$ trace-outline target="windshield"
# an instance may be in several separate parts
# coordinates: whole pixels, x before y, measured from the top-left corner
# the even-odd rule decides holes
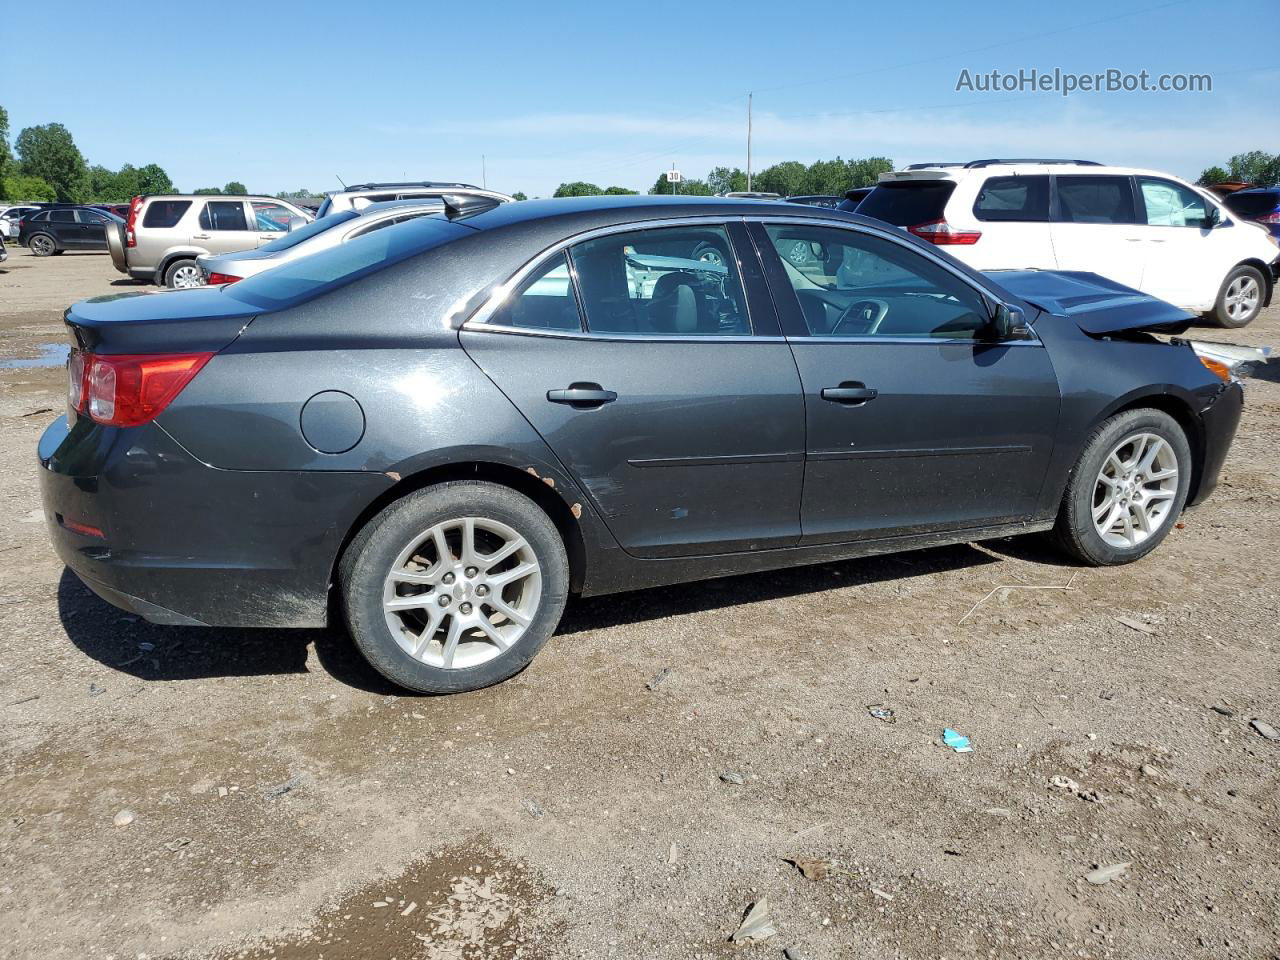
[[[259,308],[273,310],[294,306],[337,289],[363,277],[471,232],[470,228],[432,217],[421,217],[384,229],[378,230],[323,251],[287,262],[280,266],[224,287],[225,294]]]
[[[276,252],[289,249],[301,242],[340,224],[354,218],[358,215],[355,211],[346,211],[323,219],[318,219],[257,248],[260,251]]]

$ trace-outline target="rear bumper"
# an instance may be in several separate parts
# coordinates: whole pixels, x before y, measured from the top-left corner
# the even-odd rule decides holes
[[[1204,457],[1197,485],[1189,497],[1187,504],[1193,506],[1204,501],[1214,490],[1218,484],[1221,470],[1238,427],[1243,409],[1243,386],[1236,381],[1226,385],[1201,415],[1203,429]]]
[[[81,418],[73,427],[62,416],[47,429],[39,444],[40,482],[44,512],[53,546],[65,564],[104,600],[156,623],[248,627],[322,626],[327,620],[329,580],[339,549],[361,512],[392,481],[381,474],[334,472],[219,471],[196,460],[156,424],[128,430],[101,427]]]

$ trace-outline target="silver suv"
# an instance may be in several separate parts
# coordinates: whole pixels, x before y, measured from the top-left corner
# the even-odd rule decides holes
[[[468,184],[427,181],[412,182],[372,183],[351,185],[340,191],[329,192],[317,213],[317,218],[322,218],[330,214],[346,210],[360,210],[372,203],[400,200],[417,200],[437,198],[447,195],[484,197],[503,202],[511,202],[513,198],[505,194]]]
[[[204,274],[196,263],[196,256],[250,250],[283,236],[291,230],[314,219],[302,209],[286,201],[268,197],[212,195],[159,195],[133,198],[127,222],[120,230],[107,230],[108,245],[115,268],[133,278],[179,288],[204,285]]]

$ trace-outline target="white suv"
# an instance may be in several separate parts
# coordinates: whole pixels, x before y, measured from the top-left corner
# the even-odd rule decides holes
[[[1228,328],[1246,326],[1269,301],[1280,270],[1280,248],[1267,230],[1233,215],[1214,196],[1175,177],[1154,171],[1105,166],[1089,161],[1031,159],[918,164],[881,176],[878,185],[860,204],[856,213],[897,225],[930,242],[946,246],[949,253],[978,270],[1034,268],[1092,272],[1167,301]]]

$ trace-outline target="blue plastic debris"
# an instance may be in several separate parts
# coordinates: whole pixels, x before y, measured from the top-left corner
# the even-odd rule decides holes
[[[943,736],[944,744],[952,748],[958,753],[963,753],[972,752],[969,738],[950,728],[945,728]]]

